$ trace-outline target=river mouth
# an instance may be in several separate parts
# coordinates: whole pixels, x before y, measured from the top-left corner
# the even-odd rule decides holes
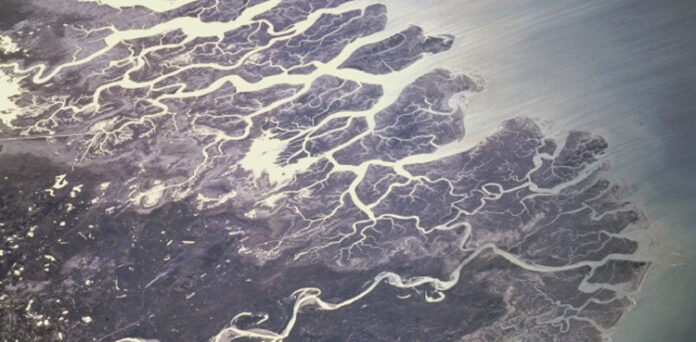
[[[696,272],[692,250],[696,161],[689,152],[696,136],[693,113],[696,69],[684,61],[695,59],[693,7],[672,1],[662,5],[565,1],[552,4],[530,1],[505,5],[487,1],[436,3],[402,0],[381,4],[371,1],[241,1],[184,1],[132,7],[137,2],[52,0],[32,0],[11,10],[28,18],[0,27],[5,54],[0,65],[0,86],[13,90],[0,99],[0,177],[2,189],[0,230],[6,238],[0,245],[0,308],[10,335],[28,340],[210,341],[401,340],[494,340],[522,338],[601,341],[684,340],[691,335]]]

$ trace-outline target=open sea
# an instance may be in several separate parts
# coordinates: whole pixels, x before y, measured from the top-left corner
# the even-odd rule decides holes
[[[451,34],[455,36],[455,44],[450,52],[428,57],[425,68],[442,67],[470,72],[484,78],[486,91],[471,98],[466,114],[467,135],[484,136],[503,120],[520,115],[530,116],[542,122],[548,134],[560,138],[571,130],[586,130],[604,135],[611,145],[606,160],[612,164],[612,176],[631,185],[630,199],[642,209],[650,220],[650,230],[636,233],[641,243],[639,255],[652,261],[653,265],[636,299],[637,305],[614,329],[612,340],[618,342],[692,342],[696,333],[696,193],[696,34],[696,2],[679,0],[651,1],[545,1],[531,0],[509,1],[474,0],[389,0],[391,26],[402,26],[409,22],[423,26],[427,34]]]

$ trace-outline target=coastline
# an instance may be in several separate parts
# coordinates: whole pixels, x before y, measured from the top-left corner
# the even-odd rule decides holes
[[[677,61],[696,60],[696,48],[688,46],[696,26],[687,20],[696,13],[696,6],[671,1],[660,5],[618,3],[563,1],[550,6],[540,1],[524,1],[512,6],[502,6],[497,2],[474,1],[465,3],[434,1],[425,4],[410,0],[399,0],[389,7],[391,11],[404,11],[390,24],[397,26],[411,18],[429,34],[452,33],[456,41],[450,52],[430,57],[423,69],[435,66],[469,71],[486,79],[485,90],[472,98],[466,111],[467,134],[485,136],[503,120],[523,114],[536,119],[551,137],[560,138],[570,130],[585,130],[605,136],[610,146],[604,159],[611,164],[611,177],[627,183],[630,188],[630,199],[649,217],[650,229],[633,234],[641,242],[637,256],[651,261],[652,265],[639,291],[631,295],[637,303],[609,333],[614,342],[669,341],[688,341],[696,332],[692,321],[696,314],[694,285],[696,281],[696,256],[690,248],[696,245],[696,231],[692,226],[696,218],[695,192],[696,157],[688,155],[696,139],[696,125],[690,116],[696,103],[689,95],[696,92],[696,67],[680,65]],[[642,27],[636,27],[637,23],[649,23]]]

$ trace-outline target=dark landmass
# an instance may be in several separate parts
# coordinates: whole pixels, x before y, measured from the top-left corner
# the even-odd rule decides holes
[[[560,142],[546,137],[535,121],[521,116],[501,123],[497,131],[468,149],[459,145],[465,134],[464,112],[456,100],[482,90],[471,76],[436,68],[399,85],[389,76],[407,72],[429,54],[447,53],[455,37],[429,35],[416,25],[385,33],[388,6],[378,4],[359,9],[343,8],[350,0],[283,0],[247,22],[235,22],[254,6],[268,4],[262,0],[200,0],[159,14],[140,6],[122,9],[66,0],[10,1],[0,3],[0,33],[21,48],[15,52],[0,51],[0,71],[14,80],[24,91],[10,99],[20,110],[0,121],[0,341],[117,341],[128,337],[166,341],[601,341],[633,303],[629,296],[638,289],[651,263],[634,259],[639,245],[624,234],[630,230],[647,227],[647,218],[625,198],[625,188],[607,177],[606,138],[575,130]],[[185,27],[156,29],[176,18],[218,29],[194,34]]]

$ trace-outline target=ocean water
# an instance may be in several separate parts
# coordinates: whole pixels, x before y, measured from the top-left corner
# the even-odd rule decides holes
[[[641,241],[640,255],[653,261],[653,266],[636,298],[638,304],[614,329],[612,340],[622,342],[660,341],[691,342],[696,332],[696,191],[696,63],[696,1],[535,1],[436,0],[432,1],[398,0],[389,2],[393,28],[409,22],[421,25],[428,34],[448,33],[457,37],[451,52],[429,57],[421,68],[445,67],[462,70],[479,75],[486,81],[486,90],[471,99],[466,114],[467,134],[483,137],[503,120],[520,115],[530,116],[540,121],[551,136],[561,137],[571,130],[587,130],[604,135],[611,146],[606,159],[612,164],[612,176],[631,185],[632,191],[630,199],[642,209],[650,220],[652,228],[635,236]]]
[[[637,305],[634,311],[625,316],[612,334],[613,341],[631,342],[658,341],[689,342],[696,333],[696,227],[696,152],[696,64],[696,1],[673,0],[655,1],[552,1],[530,0],[508,1],[478,0],[388,0],[389,32],[399,32],[411,24],[422,26],[427,34],[449,34],[455,37],[455,44],[450,51],[423,59],[414,71],[417,76],[434,68],[445,68],[477,75],[485,81],[485,91],[469,99],[466,114],[466,131],[472,142],[488,135],[501,121],[521,115],[537,118],[549,135],[560,139],[571,130],[587,130],[604,135],[611,145],[606,159],[612,164],[612,176],[631,185],[631,200],[644,210],[651,223],[649,231],[636,232],[635,238],[641,242],[640,256],[653,262],[653,266],[636,298]],[[124,6],[143,1],[103,0],[104,3],[116,6],[121,1]],[[161,1],[160,9],[189,1]],[[356,0],[355,7],[376,1]],[[12,85],[0,79],[0,90]]]

